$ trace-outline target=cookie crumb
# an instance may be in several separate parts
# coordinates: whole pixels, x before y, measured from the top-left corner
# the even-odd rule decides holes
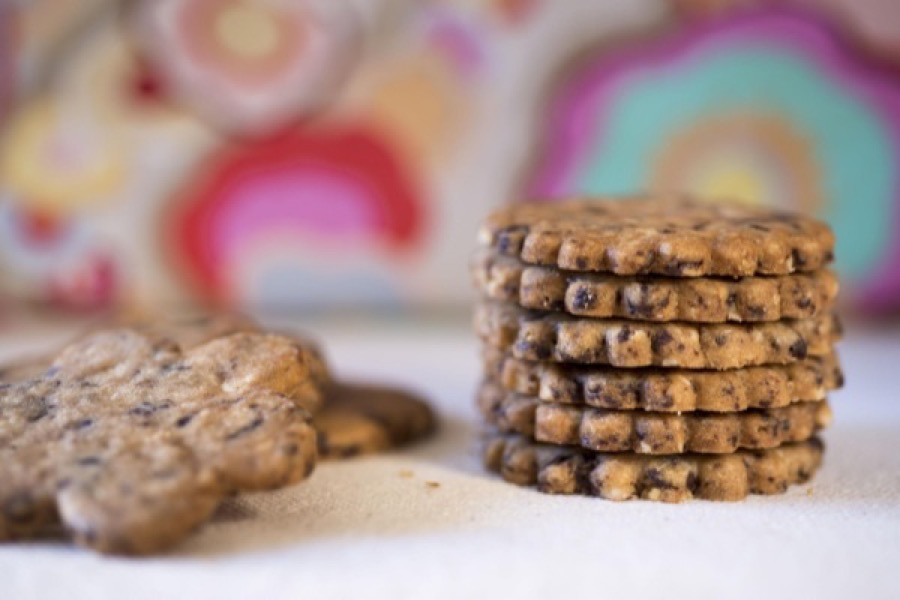
[[[404,469],[398,472],[399,477],[406,479],[410,479],[414,477],[414,475],[415,475],[413,471],[408,469]]]
[[[429,489],[436,489],[440,487],[440,483],[436,481],[426,481],[425,484]]]
[[[814,493],[814,489],[811,485],[807,490],[806,494],[808,497],[812,497]]]

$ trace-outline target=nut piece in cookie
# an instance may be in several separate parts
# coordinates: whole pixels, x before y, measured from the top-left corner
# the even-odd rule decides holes
[[[184,350],[168,338],[149,335],[132,328],[95,332],[64,348],[41,375],[14,383],[0,384],[0,540],[36,536],[61,524],[79,544],[107,553],[144,554],[167,549],[209,518],[221,499],[236,491],[270,489],[297,482],[312,473],[316,457],[316,440],[308,412],[286,395],[309,375],[297,358],[297,346],[287,337],[241,332]]]

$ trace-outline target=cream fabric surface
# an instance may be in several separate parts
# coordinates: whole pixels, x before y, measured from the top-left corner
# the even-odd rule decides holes
[[[320,598],[371,597],[444,598],[477,597],[520,598],[559,597],[823,598],[900,598],[900,397],[900,332],[850,328],[841,352],[848,378],[848,388],[834,396],[835,424],[824,436],[827,446],[825,466],[813,482],[777,497],[755,497],[740,503],[693,502],[678,506],[643,502],[613,503],[590,498],[553,497],[505,484],[482,470],[478,453],[478,425],[472,398],[479,367],[477,348],[466,321],[445,322],[354,322],[307,324],[307,329],[321,337],[338,374],[407,385],[428,395],[442,415],[442,431],[432,440],[390,455],[321,465],[307,482],[279,492],[241,497],[224,505],[213,522],[169,555],[145,559],[104,558],[62,543],[0,544],[0,599],[39,598]],[[16,333],[0,342],[0,358],[46,345],[55,335]]]

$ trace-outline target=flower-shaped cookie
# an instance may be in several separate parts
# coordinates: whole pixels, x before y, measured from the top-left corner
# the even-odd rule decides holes
[[[291,397],[310,375],[302,348],[286,337],[253,333],[239,333],[214,339],[185,351],[168,338],[134,328],[100,331],[65,347],[42,375],[19,382],[0,384],[0,539],[32,537],[62,524],[78,543],[108,553],[142,554],[165,550],[209,518],[221,500],[235,491],[269,489],[294,483],[310,475],[316,460],[316,437],[307,413]]]

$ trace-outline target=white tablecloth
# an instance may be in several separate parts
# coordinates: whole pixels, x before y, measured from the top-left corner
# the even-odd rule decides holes
[[[408,385],[426,394],[440,411],[443,426],[436,438],[401,452],[320,466],[309,481],[279,492],[242,497],[224,506],[214,521],[168,556],[139,559],[105,558],[61,543],[0,544],[0,599],[37,598],[268,598],[397,597],[417,598],[586,596],[635,599],[643,597],[738,598],[900,598],[900,336],[897,329],[851,328],[841,348],[848,379],[847,389],[834,395],[835,424],[826,434],[826,464],[812,483],[776,497],[753,497],[742,503],[693,502],[679,506],[645,502],[613,503],[590,498],[553,497],[508,485],[482,471],[478,454],[478,422],[471,401],[479,370],[476,347],[465,320],[412,322],[388,319],[382,322],[328,322],[307,326],[323,339],[338,373]],[[0,358],[47,344],[51,336],[11,332],[0,342]]]

